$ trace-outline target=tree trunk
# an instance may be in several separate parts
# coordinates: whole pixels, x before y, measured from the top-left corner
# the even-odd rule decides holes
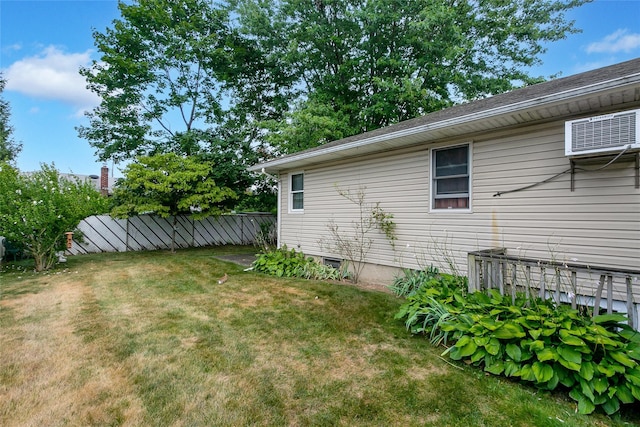
[[[41,254],[37,253],[34,253],[33,256],[34,256],[35,270],[36,272],[40,272],[45,270],[45,263],[44,258]]]

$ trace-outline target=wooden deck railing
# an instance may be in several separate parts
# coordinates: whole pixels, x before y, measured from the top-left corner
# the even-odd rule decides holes
[[[510,294],[515,302],[516,293],[523,292],[528,296],[537,295],[543,298],[552,298],[558,303],[571,304],[572,308],[584,307],[591,308],[594,316],[604,310],[608,313],[619,312],[627,314],[630,326],[639,329],[640,301],[634,301],[634,289],[638,293],[640,285],[640,271],[610,268],[606,267],[508,256],[504,247],[468,253],[469,290],[472,291],[496,288],[504,295]]]

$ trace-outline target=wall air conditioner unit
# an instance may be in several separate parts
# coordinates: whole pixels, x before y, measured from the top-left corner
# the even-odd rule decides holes
[[[629,150],[640,149],[640,110],[630,110],[621,112],[575,120],[565,122],[565,156],[581,156],[603,154],[620,152],[626,148]]]

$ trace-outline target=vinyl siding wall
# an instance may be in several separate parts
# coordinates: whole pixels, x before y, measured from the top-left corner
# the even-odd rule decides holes
[[[598,172],[578,171],[575,176],[575,192],[570,192],[570,173],[550,182],[530,189],[494,197],[497,192],[511,190],[544,180],[569,168],[569,160],[564,155],[564,126],[562,122],[481,136],[471,140],[454,140],[304,169],[304,213],[288,214],[288,175],[281,173],[282,191],[281,243],[311,255],[338,257],[321,249],[318,241],[330,238],[326,225],[332,218],[342,230],[349,232],[358,207],[339,195],[336,188],[356,190],[361,186],[366,187],[366,200],[371,203],[379,202],[384,211],[394,214],[397,239],[395,252],[380,232],[371,233],[374,242],[367,261],[384,266],[417,268],[432,264],[447,269],[450,258],[461,273],[467,274],[467,252],[504,246],[510,255],[636,269],[640,266],[640,191],[634,187],[634,162],[616,163]],[[472,195],[471,212],[430,212],[430,148],[471,142],[472,160]]]

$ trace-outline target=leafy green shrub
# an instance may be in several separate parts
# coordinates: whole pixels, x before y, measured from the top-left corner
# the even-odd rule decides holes
[[[408,329],[414,334],[424,333],[429,335],[432,342],[437,345],[448,343],[450,333],[441,329],[440,325],[453,314],[449,306],[454,300],[461,304],[464,300],[467,290],[468,283],[466,277],[438,273],[434,275],[429,273],[437,272],[436,268],[431,268],[426,272],[412,275],[412,280],[416,277],[427,278],[408,299],[395,318],[407,317],[406,324]]]
[[[344,278],[341,271],[329,265],[322,264],[313,260],[301,266],[298,272],[298,276],[314,280],[340,280]]]
[[[22,173],[7,163],[0,162],[0,233],[15,245],[33,258],[36,271],[48,270],[58,262],[57,252],[66,249],[65,232],[73,232],[82,219],[94,214],[105,213],[107,206],[107,199],[101,196],[90,183],[62,176],[53,165],[42,164],[40,170],[29,174]]]
[[[578,404],[579,413],[592,413],[598,406],[608,414],[618,412],[621,403],[632,403],[640,398],[640,334],[625,324],[626,317],[620,314],[600,315],[591,319],[566,306],[556,306],[551,300],[527,299],[520,295],[514,302],[493,289],[487,294],[479,292],[468,295],[444,282],[439,290],[436,286],[420,288],[401,308],[395,318],[406,318],[407,328],[413,333],[426,333],[435,344],[454,342],[444,353],[454,360],[466,360],[490,373],[515,378],[548,390],[564,387]]]
[[[457,296],[462,304],[467,292],[468,282],[466,277],[453,275],[444,273],[439,273],[436,267],[431,267],[425,271],[413,271],[409,270],[406,281],[397,278],[391,286],[399,290],[397,294],[408,290],[409,295],[407,301],[403,306],[408,312],[419,311],[421,307],[426,306],[432,297],[439,301],[450,302]],[[410,323],[415,323],[420,319],[415,319],[416,322],[411,321]]]
[[[403,269],[403,276],[396,277],[393,282],[388,288],[397,296],[407,297],[415,294],[416,292],[423,284],[437,276],[439,272],[437,268],[432,265],[425,270],[421,270]]]
[[[302,252],[296,252],[295,249],[287,250],[286,246],[278,249],[264,252],[258,255],[252,266],[254,270],[279,277],[296,277],[298,271],[301,266],[308,262],[305,256]]]
[[[307,257],[301,252],[296,252],[295,249],[288,250],[286,245],[281,248],[261,253],[257,257],[252,266],[255,271],[261,272],[279,277],[302,277],[317,280],[338,280],[342,278],[340,271],[330,266],[316,262],[313,258]]]

